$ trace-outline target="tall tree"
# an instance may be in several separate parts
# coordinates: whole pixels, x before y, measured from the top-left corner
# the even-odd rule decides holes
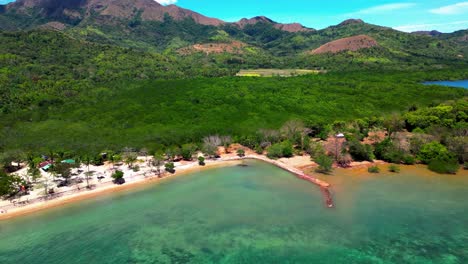
[[[304,126],[303,122],[299,120],[289,120],[291,121],[287,121],[283,126],[282,125],[281,132],[285,138],[296,144],[300,144],[301,138],[304,132],[305,127]]]
[[[67,163],[63,163],[59,162],[59,163],[54,164],[52,168],[51,169],[55,174],[59,175],[63,178],[65,179],[65,183],[68,184],[71,177],[71,165]]]
[[[92,158],[90,154],[86,154],[81,157],[81,161],[87,166],[87,172],[85,173],[85,177],[87,186],[85,186],[89,189],[90,188],[89,181],[89,177],[91,176],[90,169],[90,165],[92,161]]]
[[[164,156],[162,153],[158,152],[156,152],[153,157],[152,162],[151,160],[152,166],[154,166],[156,169],[156,173],[158,176],[158,178],[161,178],[162,173],[161,168],[164,164]]]
[[[216,155],[218,146],[221,146],[222,142],[222,140],[220,136],[216,135],[212,135],[205,137],[203,140],[203,152],[206,154],[210,157],[212,157]]]
[[[190,143],[188,144],[186,144],[182,145],[181,149],[181,153],[184,160],[192,160],[194,155],[197,148],[198,147],[194,144]]]
[[[389,137],[393,137],[391,136],[396,132],[401,131],[404,127],[405,123],[403,118],[399,114],[395,113],[393,113],[393,114],[385,118],[383,123],[387,131],[388,131]]]
[[[331,172],[333,163],[333,159],[326,155],[322,154],[315,159],[315,162],[319,165],[316,171],[322,173],[327,173]]]
[[[124,159],[125,163],[127,164],[129,168],[133,168],[134,163],[137,161],[137,154],[133,152],[130,152],[125,154]]]
[[[23,180],[18,176],[13,174],[9,175],[3,171],[1,169],[0,172],[0,196],[10,195],[13,194],[19,190],[20,186],[25,184]]]

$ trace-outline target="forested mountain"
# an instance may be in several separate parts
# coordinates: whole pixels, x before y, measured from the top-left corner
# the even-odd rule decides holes
[[[234,68],[283,67],[320,68],[335,70],[366,68],[390,69],[395,68],[442,68],[454,65],[467,65],[468,55],[467,30],[448,34],[410,34],[379,26],[368,24],[358,19],[347,20],[339,24],[319,31],[296,24],[281,24],[261,16],[229,23],[172,5],[163,6],[152,0],[72,0],[68,1],[50,0],[19,0],[0,7],[0,29],[4,31],[32,30],[36,29],[60,31],[78,41],[85,41],[137,49],[141,51],[162,53],[173,56],[206,57],[208,61],[213,61],[232,64]],[[312,52],[319,47],[346,42],[349,38],[356,37],[375,40],[375,44],[368,46],[354,42],[346,44],[336,52],[327,49],[319,53]],[[216,45],[220,43],[224,44],[214,52],[197,49],[193,52],[179,52],[195,45]],[[231,45],[237,45],[242,42],[242,50],[233,49]],[[226,56],[220,59],[222,52]]]
[[[61,150],[98,153],[105,149],[117,151],[125,147],[167,149],[186,143],[200,143],[204,137],[215,134],[232,136],[237,142],[256,148],[262,141],[259,132],[278,128],[288,120],[299,119],[312,131],[310,136],[327,136],[335,125],[339,127],[347,122],[358,124],[362,133],[374,127],[383,128],[386,115],[421,109],[451,100],[450,118],[438,114],[446,127],[466,127],[466,98],[468,90],[445,87],[427,87],[420,83],[425,80],[468,78],[468,46],[466,30],[447,34],[432,32],[406,33],[354,19],[320,30],[305,27],[299,24],[281,24],[261,15],[229,23],[172,5],[163,6],[152,0],[20,0],[0,7],[0,153],[9,158],[25,151],[40,153]],[[240,69],[260,69],[264,71],[300,69],[319,74],[290,78],[232,78]],[[417,124],[410,129],[430,129]],[[433,121],[432,111],[426,116]]]

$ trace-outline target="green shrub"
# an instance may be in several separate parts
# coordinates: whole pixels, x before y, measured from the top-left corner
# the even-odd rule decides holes
[[[100,155],[97,155],[92,159],[91,164],[95,165],[96,166],[100,166],[104,165],[104,160],[102,156],[103,155],[98,154]]]
[[[428,165],[428,168],[432,171],[443,174],[456,174],[460,166],[459,167],[458,161],[454,158],[439,157],[430,161]]]
[[[385,140],[375,145],[375,156],[379,159],[384,160],[384,161],[397,164],[402,162],[406,164],[405,160],[409,157],[405,157],[408,155],[405,152],[397,148],[392,141],[388,138],[385,139]],[[414,164],[414,161],[410,162]]]
[[[368,168],[368,172],[371,173],[378,173],[380,172],[380,168],[376,166],[372,166]]]
[[[288,141],[286,141],[282,143],[283,151],[282,149],[283,153],[283,157],[292,157],[293,155],[293,148],[292,144]]]
[[[165,169],[166,171],[171,173],[175,173],[175,166],[173,162],[169,162],[165,164]]]
[[[281,145],[281,143],[276,143],[269,147],[268,150],[267,156],[270,158],[279,158],[283,156],[283,149]]]
[[[330,157],[326,155],[323,154],[318,157],[317,158],[315,161],[319,166],[316,170],[317,172],[324,173],[328,173],[332,171],[333,159]]]
[[[2,170],[0,170],[0,196],[3,196],[15,194],[18,192],[20,186],[26,184],[24,180],[20,177],[14,174],[9,175]]]
[[[449,157],[449,153],[446,147],[440,143],[436,141],[433,141],[433,142],[425,144],[422,146],[417,156],[424,164],[428,164],[433,160],[439,158],[444,158]]]
[[[407,165],[414,165],[416,162],[415,158],[411,155],[407,154],[403,156],[402,162]]]
[[[394,163],[400,163],[403,161],[405,154],[404,152],[395,148],[390,148],[392,149],[388,149],[386,153],[384,153],[384,157],[383,160],[387,162]]]
[[[258,154],[262,154],[264,150],[260,145],[257,145],[255,148],[255,152]]]
[[[198,158],[198,162],[200,166],[204,166],[205,164],[205,158],[203,156],[199,156]]]
[[[245,150],[241,149],[239,149],[237,150],[237,154],[240,158],[241,157],[245,156]]]
[[[426,132],[424,130],[418,127],[414,129],[413,129],[412,133],[416,133],[423,134]]]
[[[120,185],[125,183],[124,174],[122,171],[118,170],[117,170],[110,176],[114,179],[113,182],[117,184],[121,184]]]
[[[111,177],[115,179],[123,178],[124,177],[124,173],[122,171],[118,170],[116,170],[112,175]]]
[[[389,166],[389,170],[390,172],[399,173],[400,171],[400,167],[396,165],[393,164]]]
[[[283,142],[274,144],[269,147],[267,151],[268,151],[267,156],[272,159],[280,158],[285,157],[292,157],[293,155],[293,149],[292,145],[289,141],[285,141]]]
[[[377,159],[383,160],[387,159],[385,157],[386,152],[387,154],[390,148],[391,150],[394,146],[393,143],[390,138],[385,138],[384,140],[380,142],[375,144],[375,148],[374,152]]]
[[[183,159],[186,160],[192,160],[194,154],[197,149],[197,146],[194,144],[183,144],[181,148],[181,154]]]
[[[311,158],[317,158],[320,156],[325,154],[325,150],[323,146],[320,142],[310,142],[306,148],[306,151],[309,155],[310,153]]]
[[[363,144],[356,140],[353,140],[348,143],[349,151],[349,152],[355,161],[371,161],[375,158],[371,147],[372,146]]]

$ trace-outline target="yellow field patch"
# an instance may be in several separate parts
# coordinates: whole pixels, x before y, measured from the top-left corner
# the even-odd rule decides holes
[[[318,70],[298,69],[257,69],[255,70],[240,70],[236,75],[236,76],[245,77],[272,77],[276,76],[283,77],[289,77],[302,75],[313,74],[317,74],[323,72]]]

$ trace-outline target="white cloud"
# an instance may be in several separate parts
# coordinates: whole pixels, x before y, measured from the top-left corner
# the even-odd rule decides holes
[[[352,15],[372,14],[376,14],[385,13],[397,10],[406,9],[407,9],[416,5],[415,3],[389,3],[391,4],[386,4],[372,7],[360,10],[356,12],[352,13]]]
[[[468,26],[468,20],[465,20],[461,21],[457,21],[444,23],[422,24],[405,25],[393,27],[394,29],[406,32],[423,31],[428,31],[436,29],[440,31],[446,32],[450,32],[456,30],[460,28],[460,25],[463,25]]]
[[[154,0],[157,2],[163,5],[167,5],[174,4],[178,1],[176,0]]]
[[[468,14],[468,2],[460,2],[455,4],[441,7],[434,9],[430,10],[431,13],[442,15],[446,15],[463,14],[465,13]]]

